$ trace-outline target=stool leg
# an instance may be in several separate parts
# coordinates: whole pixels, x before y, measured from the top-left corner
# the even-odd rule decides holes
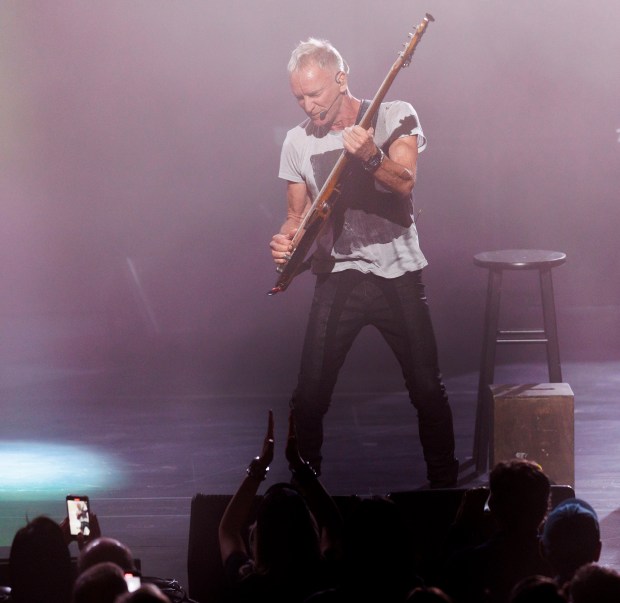
[[[489,439],[491,415],[490,411],[489,386],[493,381],[494,375],[496,345],[499,319],[500,300],[502,277],[502,270],[490,270],[489,273],[483,334],[483,338],[477,402],[473,454],[477,472],[482,473],[486,471],[489,453]]]
[[[542,299],[544,327],[547,339],[547,352],[549,379],[551,383],[557,383],[562,382],[562,377],[559,350],[559,346],[553,288],[551,269],[544,269],[540,271],[540,279]]]

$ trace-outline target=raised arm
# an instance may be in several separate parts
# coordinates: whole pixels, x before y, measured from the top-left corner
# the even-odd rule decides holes
[[[321,533],[321,550],[323,554],[340,556],[342,549],[342,517],[333,499],[325,489],[310,465],[304,461],[299,452],[293,416],[292,411],[289,416],[289,428],[286,449],[286,455],[293,477],[293,481],[304,497],[308,506],[318,523]]]
[[[234,553],[248,554],[242,531],[247,520],[256,494],[260,484],[265,478],[270,465],[273,459],[274,449],[274,426],[273,413],[270,409],[268,417],[268,424],[261,455],[252,460],[247,470],[247,474],[225,510],[219,525],[218,533],[221,557],[223,564]]]

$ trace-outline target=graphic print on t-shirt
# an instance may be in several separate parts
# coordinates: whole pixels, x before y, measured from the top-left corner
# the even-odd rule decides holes
[[[332,230],[335,252],[340,255],[352,255],[357,250],[372,244],[388,243],[403,235],[412,224],[411,211],[411,200],[386,192],[382,192],[375,187],[373,176],[364,171],[359,161],[351,157],[341,179],[340,194],[329,220],[329,226]],[[321,190],[343,150],[337,149],[311,156],[310,160],[315,181],[319,190]]]

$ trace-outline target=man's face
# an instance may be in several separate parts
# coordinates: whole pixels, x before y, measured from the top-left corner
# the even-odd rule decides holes
[[[335,80],[339,72],[332,69],[324,69],[315,64],[309,64],[291,73],[290,78],[291,89],[299,105],[309,118],[317,125],[323,125],[332,121],[337,114],[342,101],[342,86]],[[324,120],[319,115],[326,111]]]

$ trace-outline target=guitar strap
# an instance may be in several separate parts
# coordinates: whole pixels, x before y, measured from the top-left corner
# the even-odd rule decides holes
[[[370,106],[371,102],[370,100],[365,100],[364,98],[361,102],[357,117],[355,122],[356,126],[361,120]],[[372,122],[372,126],[375,130],[378,116],[378,110],[373,117]]]

